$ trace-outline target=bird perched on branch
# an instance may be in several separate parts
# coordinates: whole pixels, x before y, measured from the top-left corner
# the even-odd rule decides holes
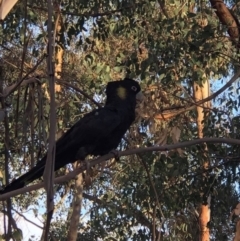
[[[69,129],[56,143],[55,167],[55,171],[61,168],[67,164],[75,162],[77,160],[84,160],[88,154],[96,156],[100,155],[104,155],[115,149],[116,149],[122,138],[131,125],[135,118],[135,114],[136,100],[142,97],[141,90],[139,83],[131,79],[125,78],[124,80],[111,82],[107,83],[106,93],[107,99],[104,107],[94,110],[87,114]],[[34,167],[25,174],[21,176],[5,187],[4,189],[0,190],[0,195],[23,187],[29,183],[41,177],[43,174],[46,162],[46,154]]]

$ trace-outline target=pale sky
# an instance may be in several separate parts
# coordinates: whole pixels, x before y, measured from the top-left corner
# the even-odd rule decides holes
[[[16,221],[18,228],[20,228],[22,230],[23,234],[23,241],[30,241],[28,240],[35,241],[39,241],[42,233],[42,229],[41,229],[25,220],[24,218],[19,216],[20,215],[15,214],[14,217],[14,218]],[[43,225],[41,221],[37,218],[36,218],[31,210],[26,213],[22,214],[29,220],[30,220],[38,225],[42,227]],[[2,212],[1,214],[0,212],[0,232],[1,234],[4,233],[4,229],[3,222],[4,221]]]

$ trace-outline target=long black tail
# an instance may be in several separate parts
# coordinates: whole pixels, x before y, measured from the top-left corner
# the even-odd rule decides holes
[[[23,187],[37,179],[38,179],[43,175],[45,167],[47,155],[45,155],[36,165],[35,167],[34,167],[26,173],[14,180],[8,185],[1,190],[0,191],[0,195],[3,194],[19,189]],[[75,161],[76,160],[74,151],[71,152],[71,150],[67,152],[67,151],[60,149],[62,148],[57,148],[56,152],[55,161],[55,171],[56,171],[63,167],[67,164]]]
[[[0,194],[2,194],[10,192],[21,188],[25,186],[35,180],[39,178],[43,175],[44,170],[46,161],[46,155],[42,160],[38,162],[36,166],[26,173],[18,178],[14,180],[8,185],[4,188],[5,189],[0,190]]]

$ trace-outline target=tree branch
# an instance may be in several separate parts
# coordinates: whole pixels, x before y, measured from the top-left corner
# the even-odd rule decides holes
[[[168,145],[160,146],[145,147],[136,149],[132,149],[120,152],[118,154],[119,157],[126,156],[148,152],[164,152],[172,150],[179,148],[183,148],[201,144],[206,143],[223,143],[228,144],[239,145],[240,147],[240,141],[239,139],[227,138],[200,138],[202,139],[197,139],[189,141],[173,144]],[[16,190],[2,195],[0,195],[0,201],[5,200],[10,197],[12,197],[21,194],[39,189],[43,187],[44,185],[43,183],[40,183],[33,185]],[[86,163],[82,163],[81,167],[75,170],[64,176],[59,177],[55,178],[54,184],[58,184],[63,183],[75,178],[75,176],[81,173],[87,169]],[[112,158],[116,156],[112,153],[110,153],[95,159],[88,163],[88,168],[89,168]]]
[[[55,175],[54,171],[55,161],[55,154],[56,144],[55,140],[56,126],[56,120],[55,97],[55,82],[54,59],[54,48],[55,44],[52,31],[53,31],[52,21],[53,15],[53,5],[52,0],[47,0],[48,12],[48,23],[47,27],[48,39],[48,44],[47,48],[48,52],[47,64],[48,70],[49,88],[50,96],[50,127],[49,146],[47,154],[46,163],[43,175],[44,183],[47,195],[46,201],[47,211],[47,219],[45,225],[44,232],[44,241],[48,241],[48,234],[50,229],[50,225],[53,213],[54,207],[54,187],[53,189]]]
[[[12,209],[12,210],[25,220],[35,226],[41,229],[43,229],[43,227],[35,223],[27,218],[22,214],[15,209]]]
[[[171,109],[171,111],[168,110],[164,112],[164,111],[160,114],[156,114],[154,117],[154,118],[159,119],[163,119],[164,116],[168,114],[168,112],[170,112],[168,117],[166,118],[170,118],[172,117],[193,109],[197,107],[195,106],[199,106],[205,103],[206,102],[213,100],[215,98],[223,92],[228,88],[239,78],[240,74],[240,68],[235,75],[221,88],[213,94],[206,98],[196,102],[190,102],[193,104],[190,106],[183,107],[179,110],[175,110],[174,113]]]
[[[88,99],[92,102],[97,106],[98,106],[99,108],[103,106],[96,101],[89,95],[79,88],[78,87],[71,84],[66,81],[56,79],[56,81],[58,84],[63,85],[74,90],[78,92]]]
[[[4,93],[0,93],[0,97],[5,98],[7,97],[15,91],[23,82],[23,81],[27,79],[30,74],[34,72],[44,59],[45,59],[46,55],[44,53],[43,55],[32,69],[27,73],[26,74],[21,80],[16,83],[4,89]]]
[[[90,194],[83,193],[83,197],[100,205],[103,205],[113,209],[117,209],[117,210],[122,212],[125,213],[125,212],[131,210],[129,209],[127,209],[120,205],[116,205],[111,203],[112,202],[106,202],[94,196],[88,195]],[[141,211],[133,208],[132,206],[131,209],[133,216],[137,219],[137,221],[140,223],[144,226],[148,227],[150,231],[151,229],[152,231],[152,225],[151,223]]]

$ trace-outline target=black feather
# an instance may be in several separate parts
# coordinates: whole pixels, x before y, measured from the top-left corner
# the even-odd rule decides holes
[[[136,81],[129,79],[125,79],[121,81],[109,82],[106,89],[107,100],[105,106],[102,108],[97,109],[87,114],[68,130],[56,143],[55,171],[69,163],[73,163],[77,160],[84,160],[86,156],[90,154],[97,156],[106,154],[117,147],[125,133],[129,128],[135,118],[136,96],[141,90],[139,85]],[[3,194],[23,187],[29,183],[41,177],[44,171],[46,160],[46,154],[32,169],[5,187],[0,193]]]

